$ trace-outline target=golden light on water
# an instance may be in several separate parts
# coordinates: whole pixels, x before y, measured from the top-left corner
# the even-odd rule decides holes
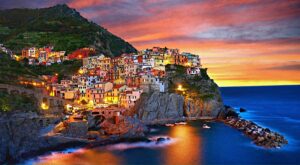
[[[37,164],[42,165],[63,165],[67,164],[82,165],[91,165],[89,164],[96,165],[117,165],[122,164],[121,158],[116,156],[109,152],[100,152],[96,150],[88,150],[84,149],[83,152],[77,152],[70,154],[56,154],[44,159],[39,163]]]
[[[191,126],[186,125],[182,126],[176,126],[171,128],[170,136],[173,138],[176,138],[177,142],[165,148],[163,152],[165,160],[165,164],[169,165],[184,164],[190,165],[195,164],[200,164],[201,162],[201,153],[202,143],[201,136],[196,136],[198,135],[194,132],[198,130],[196,130]]]

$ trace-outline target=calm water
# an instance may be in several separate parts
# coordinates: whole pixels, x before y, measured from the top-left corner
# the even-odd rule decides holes
[[[241,133],[236,130],[226,126],[221,123],[207,123],[212,129],[204,129],[200,127],[204,124],[198,121],[194,122],[190,122],[186,125],[171,127],[157,127],[152,129],[150,137],[155,138],[159,136],[168,136],[172,139],[165,143],[158,145],[154,143],[144,143],[142,142],[129,144],[125,143],[96,148],[91,150],[81,149],[69,149],[63,152],[56,152],[33,159],[27,161],[26,164],[88,164],[168,164],[172,165],[177,164],[300,164],[300,86],[280,86],[276,87],[257,87],[221,88],[225,104],[238,108],[243,107],[249,110],[241,115],[244,117],[281,133],[287,137],[289,144],[281,149],[268,150],[256,146],[246,137]]]

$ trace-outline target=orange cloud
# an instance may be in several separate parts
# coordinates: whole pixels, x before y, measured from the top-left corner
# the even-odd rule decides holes
[[[109,4],[113,2],[115,0],[74,0],[69,3],[70,7],[74,8],[79,9],[90,7],[92,7],[96,5],[100,5]]]

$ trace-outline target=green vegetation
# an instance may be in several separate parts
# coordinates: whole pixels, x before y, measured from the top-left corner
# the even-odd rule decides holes
[[[207,69],[201,69],[201,74],[199,75],[187,75],[186,72],[186,67],[178,65],[167,65],[166,68],[167,73],[168,71],[169,87],[169,92],[173,92],[178,93],[185,96],[186,97],[188,97],[196,99],[207,100],[214,99],[218,92],[218,87],[208,75],[207,73]],[[177,90],[179,84],[180,85],[182,86],[183,90]]]
[[[13,110],[20,110],[24,112],[35,111],[37,110],[37,108],[35,104],[35,100],[32,98],[28,96],[25,96],[17,94],[12,95],[7,93],[7,92],[0,91],[0,113],[4,113],[9,112]]]
[[[78,71],[82,65],[82,61],[80,60],[73,60],[69,61],[65,61],[61,64],[57,64],[57,63],[50,65],[52,66],[47,66],[39,65],[35,66],[27,65],[26,67],[33,72],[38,75],[51,75],[58,74],[59,76],[59,78],[61,78],[72,75]]]
[[[206,94],[200,95],[200,98],[203,100],[209,100],[214,98],[214,94],[209,93],[211,94]]]
[[[210,78],[207,73],[207,68],[202,69],[200,70],[201,72],[201,77],[202,77],[207,80],[211,79]]]
[[[82,61],[79,60],[65,61],[61,64],[54,64],[50,66],[32,66],[27,64],[28,60],[24,59],[23,61],[19,62],[10,59],[9,55],[6,54],[2,52],[0,52],[0,83],[9,84],[17,84],[19,79],[19,78],[38,79],[40,75],[53,75],[57,73],[59,76],[59,80],[63,78],[64,77],[72,75],[77,72],[82,65]]]
[[[2,52],[0,52],[0,83],[12,84],[16,83],[19,77],[33,78],[37,78],[37,74],[31,71],[31,70],[20,63],[16,61],[10,59],[9,55],[6,54]]]
[[[65,50],[69,53],[79,48],[86,47],[94,47],[98,53],[104,53],[111,56],[115,55],[117,56],[124,53],[136,52],[136,49],[120,38],[112,34],[100,26],[84,18],[75,10],[70,8],[66,5],[57,5],[53,7],[40,9],[12,9],[0,11],[0,41],[3,41],[5,46],[17,53],[21,52],[22,48],[32,46],[41,47],[49,44],[53,45],[55,50]]]
[[[177,65],[173,64],[175,65],[168,64],[167,66],[166,64],[166,70],[169,71],[175,71],[176,76],[180,76],[181,74],[181,76],[185,74],[186,74],[186,67],[185,67],[181,65]]]

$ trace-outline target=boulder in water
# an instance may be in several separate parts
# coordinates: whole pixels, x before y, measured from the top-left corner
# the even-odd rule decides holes
[[[246,112],[247,110],[243,108],[239,108],[241,109],[238,111],[242,112]]]
[[[156,140],[156,144],[160,144],[166,141],[168,139],[161,137],[160,137]]]

